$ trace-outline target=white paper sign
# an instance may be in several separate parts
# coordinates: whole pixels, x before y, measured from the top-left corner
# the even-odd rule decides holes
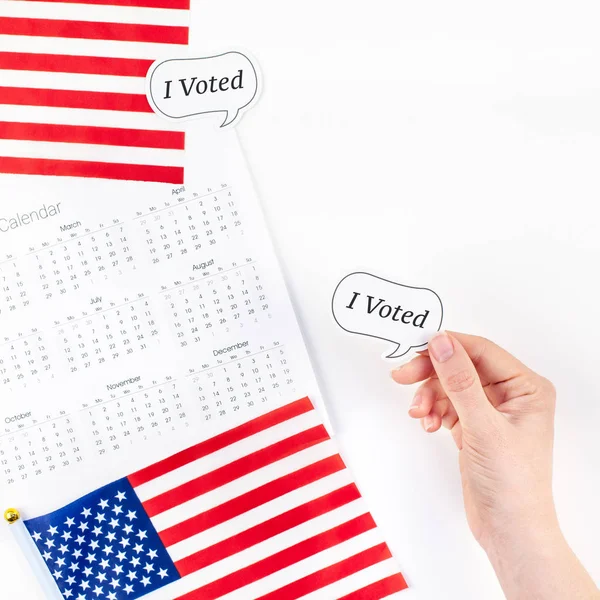
[[[233,51],[215,56],[199,58],[176,58],[154,62],[147,75],[146,86],[148,101],[155,112],[161,116],[170,120],[186,120],[213,113],[225,112],[225,119],[220,127],[231,125],[238,121],[242,112],[250,108],[259,97],[259,81],[258,70],[248,56],[238,51]]]
[[[412,349],[421,350],[425,349],[430,338],[441,329],[443,317],[443,308],[441,300],[435,292],[429,289],[402,285],[365,272],[356,272],[348,275],[341,280],[334,292],[332,302],[333,316],[340,327],[349,333],[368,336],[389,341],[397,345],[390,354],[384,354],[385,358],[393,359],[402,356]]]

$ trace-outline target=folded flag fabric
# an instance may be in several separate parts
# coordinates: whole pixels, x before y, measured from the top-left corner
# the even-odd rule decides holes
[[[404,590],[407,585],[333,442],[309,399],[304,398],[226,431],[118,481],[113,482],[52,513],[25,521],[27,530],[64,598],[75,600],[99,599],[116,600],[146,597],[150,600],[191,600],[232,599],[291,600],[296,598],[360,600],[386,598]]]
[[[181,55],[188,48],[190,0],[7,0],[0,1],[0,173],[136,180],[177,184],[183,183],[184,133],[154,114],[145,97],[145,76],[152,62],[160,57]]]

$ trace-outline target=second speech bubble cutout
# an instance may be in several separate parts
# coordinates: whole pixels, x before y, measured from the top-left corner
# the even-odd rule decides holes
[[[443,318],[443,307],[440,297],[431,289],[404,285],[364,272],[355,272],[344,277],[336,287],[332,300],[332,310],[334,318],[338,325],[348,333],[366,336],[393,342],[397,346],[390,354],[384,353],[383,358],[393,359],[403,356],[412,349],[424,350],[432,336],[441,329]]]
[[[260,93],[260,79],[257,65],[245,54],[238,51],[230,51],[215,56],[192,58],[175,58],[156,61],[150,68],[146,77],[146,94],[151,107],[160,116],[169,120],[185,120],[194,119],[204,115],[222,112],[226,115],[221,127],[231,126],[238,122],[242,114],[256,102]]]

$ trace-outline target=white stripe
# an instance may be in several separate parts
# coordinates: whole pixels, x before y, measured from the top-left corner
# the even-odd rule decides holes
[[[326,550],[267,577],[219,598],[222,600],[245,600],[259,597],[296,581],[315,572],[344,560],[358,553],[382,543],[383,539],[378,529],[373,529],[334,547]]]
[[[139,24],[158,25],[187,26],[189,21],[189,11],[182,9],[168,9],[107,5],[94,5],[81,3],[37,2],[14,0],[1,0],[0,5],[0,16],[6,17],[29,18],[94,22]]]
[[[388,577],[399,573],[398,565],[394,559],[390,558],[355,573],[337,582],[303,596],[301,600],[329,600],[342,597]]]
[[[142,502],[159,495],[176,487],[255,452],[316,426],[322,423],[316,410],[312,410],[306,413],[262,431],[228,446],[223,449],[203,457],[135,488],[136,493]]]
[[[272,501],[255,508],[208,530],[195,535],[168,548],[169,555],[175,562],[195,552],[199,549],[209,547],[294,508],[318,498],[352,483],[352,477],[348,469],[341,471],[284,495]]]
[[[84,74],[59,73],[30,71],[8,70],[0,70],[0,77],[1,85],[7,87],[84,91],[127,93],[145,95],[145,77],[130,77]]]
[[[287,531],[281,533],[253,546],[197,571],[204,582],[212,582],[245,567],[267,558],[300,542],[322,533],[367,513],[367,509],[363,500],[359,499],[336,510],[316,518]]]
[[[223,596],[219,600],[247,600],[251,598],[257,598],[295,581],[379,544],[383,541],[379,529],[373,529],[335,546],[318,553],[297,563]],[[144,600],[171,600],[201,587],[213,579],[205,576],[207,568],[189,575],[144,597]],[[299,542],[302,538],[294,537],[291,545]]]
[[[237,497],[258,487],[337,453],[337,447],[329,440],[290,456],[233,481],[232,482],[186,502],[152,518],[152,522],[157,530],[162,531],[197,515],[205,511]]]
[[[187,578],[196,579],[196,575],[200,576],[201,581],[205,583],[215,581],[231,573],[269,557],[302,541],[341,525],[366,513],[367,509],[363,500],[359,499],[332,512],[321,516],[282,533],[215,563],[187,576]]]
[[[113,163],[166,166],[184,166],[185,153],[180,150],[171,150],[148,148],[125,147],[51,142],[37,142],[14,140],[0,140],[0,156],[7,157],[94,161]]]
[[[84,39],[58,38],[31,36],[0,35],[0,48],[16,52],[86,56],[116,58],[135,58],[155,60],[161,58],[184,57],[188,55],[188,46],[184,44],[130,42]]]
[[[30,106],[0,105],[0,121],[28,123],[40,123],[72,125],[110,127],[151,130],[184,131],[184,125],[169,122],[160,118],[155,113],[140,113],[120,111],[108,111],[88,109],[54,108]]]

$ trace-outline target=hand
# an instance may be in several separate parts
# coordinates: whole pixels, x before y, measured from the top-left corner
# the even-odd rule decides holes
[[[391,373],[395,381],[404,385],[425,380],[416,393],[408,415],[421,419],[425,431],[433,433],[443,425],[449,429],[460,452],[459,457],[468,522],[477,541],[487,550],[500,531],[505,532],[508,522],[520,527],[523,522],[537,523],[538,528],[554,526],[556,522],[552,497],[552,462],[555,392],[551,383],[532,371],[498,346],[482,338],[456,334],[441,334],[431,340],[428,353],[420,356]]]
[[[444,426],[450,430],[459,452],[459,461],[467,520],[476,539],[488,554],[509,598],[598,598],[598,590],[568,547],[559,529],[552,494],[552,460],[556,393],[552,384],[496,345],[486,339],[460,334],[440,333],[429,342],[428,351],[392,372],[393,379],[402,385],[424,381],[417,391],[409,411],[411,417],[421,419],[425,431],[432,433]],[[568,564],[571,574],[559,582],[558,563],[562,572]],[[555,576],[545,572],[553,567]]]

